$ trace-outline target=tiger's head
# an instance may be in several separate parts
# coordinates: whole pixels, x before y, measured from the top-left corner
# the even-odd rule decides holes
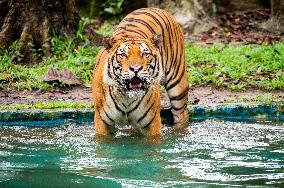
[[[149,39],[132,39],[120,38],[108,38],[104,39],[104,46],[108,52],[107,62],[104,69],[104,82],[109,85],[114,85],[118,87],[120,91],[124,92],[130,97],[138,97],[144,95],[148,88],[154,84],[160,81],[163,74],[163,71],[161,58],[160,49],[162,42],[162,35],[155,35]]]

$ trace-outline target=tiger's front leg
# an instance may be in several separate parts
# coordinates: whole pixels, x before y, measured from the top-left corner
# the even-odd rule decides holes
[[[155,113],[155,116],[153,120],[150,124],[145,126],[142,129],[141,127],[141,132],[145,135],[151,137],[157,136],[161,136],[162,132],[161,131],[161,119],[159,111],[158,113]]]
[[[110,135],[115,133],[114,126],[115,125],[109,125],[104,122],[100,115],[99,111],[97,110],[95,110],[94,124],[95,126],[97,136],[98,135]]]

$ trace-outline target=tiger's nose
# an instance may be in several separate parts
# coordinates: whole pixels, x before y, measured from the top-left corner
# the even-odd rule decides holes
[[[143,69],[143,67],[141,66],[133,65],[129,67],[129,70],[135,73],[137,73]]]

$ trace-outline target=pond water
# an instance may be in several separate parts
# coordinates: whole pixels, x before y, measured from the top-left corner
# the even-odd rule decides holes
[[[105,141],[99,140],[94,136],[93,123],[83,124],[70,123],[62,125],[40,127],[12,126],[0,126],[0,187],[107,187],[227,187],[251,185],[262,186],[274,186],[279,187],[284,186],[284,128],[283,123],[260,122],[256,123],[233,122],[218,120],[207,120],[198,122],[191,122],[190,127],[183,131],[177,132],[165,126],[162,140],[153,140],[137,136],[129,135],[124,130],[115,137]]]

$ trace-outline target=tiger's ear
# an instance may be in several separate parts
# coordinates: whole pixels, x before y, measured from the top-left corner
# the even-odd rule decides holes
[[[162,45],[163,42],[163,38],[161,34],[154,34],[151,39],[155,46],[158,48]]]
[[[103,47],[107,48],[105,49],[108,50],[112,48],[112,47],[115,43],[115,41],[113,37],[103,37],[102,42]]]

